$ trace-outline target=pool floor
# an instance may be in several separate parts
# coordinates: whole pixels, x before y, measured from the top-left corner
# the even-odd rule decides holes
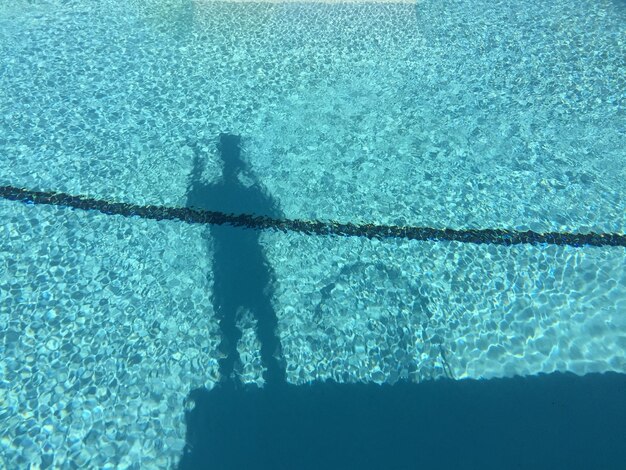
[[[18,1],[0,6],[0,186],[29,193],[65,194],[65,202],[39,203],[27,198],[0,197],[0,465],[9,468],[172,468],[180,463],[189,437],[190,392],[233,382],[257,392],[277,383],[294,391],[331,383],[354,387],[413,387],[417,395],[436,383],[516,383],[550,374],[586,391],[583,379],[610,372],[618,383],[626,371],[626,277],[624,247],[583,240],[623,239],[626,228],[626,133],[626,8],[622,1],[490,2],[479,0],[399,2],[216,2],[205,0]],[[536,233],[542,240],[513,244],[451,237],[453,233]],[[369,236],[382,228],[449,235],[437,237]],[[584,237],[581,243],[553,243],[546,235]]]

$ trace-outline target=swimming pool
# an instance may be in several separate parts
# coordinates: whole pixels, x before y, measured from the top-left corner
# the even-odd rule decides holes
[[[257,3],[190,0],[19,1],[0,7],[0,186],[86,197],[112,203],[244,213],[288,220],[462,231],[500,229],[515,232],[624,235],[626,228],[625,102],[626,96],[626,8],[622,1],[546,2],[427,1],[399,3]],[[67,204],[28,204],[0,199],[0,334],[2,338],[2,456],[8,469],[32,462],[55,465],[172,467],[184,447],[184,402],[191,389],[216,385],[224,355],[215,291],[221,280],[214,270],[220,241],[253,233],[237,247],[254,247],[267,279],[258,287],[275,314],[286,380],[293,385],[319,381],[394,383],[442,378],[477,379],[567,371],[577,374],[626,370],[626,277],[624,247],[538,243],[506,244],[395,237],[339,236],[263,227],[215,229],[214,225],[78,210]],[[245,383],[263,384],[262,345],[255,331],[259,320],[243,303],[238,311],[237,375]],[[235,197],[215,203],[227,162],[218,144],[221,134],[240,136],[240,162],[234,182],[243,194],[256,194],[247,205]]]

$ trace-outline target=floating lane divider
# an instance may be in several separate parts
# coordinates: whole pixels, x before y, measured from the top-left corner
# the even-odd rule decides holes
[[[0,186],[0,198],[36,205],[51,205],[89,211],[97,211],[104,214],[158,220],[180,221],[192,224],[224,225],[261,230],[269,229],[315,235],[332,235],[350,237],[365,237],[371,239],[390,239],[395,238],[425,241],[452,241],[464,243],[506,245],[532,244],[534,245],[545,244],[576,247],[591,246],[613,246],[626,247],[626,235],[615,233],[589,233],[585,234],[553,232],[541,233],[530,231],[515,231],[499,229],[474,229],[462,230],[421,227],[342,223],[330,221],[310,221],[294,219],[279,219],[249,214],[230,214],[183,207],[149,206],[113,202],[82,196],[71,195],[63,193],[35,191],[11,186]]]

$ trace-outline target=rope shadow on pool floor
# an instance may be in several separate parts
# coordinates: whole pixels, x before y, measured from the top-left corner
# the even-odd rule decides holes
[[[626,247],[626,234],[616,233],[602,233],[540,232],[497,229],[442,229],[422,227],[342,223],[331,221],[310,221],[295,219],[286,219],[254,214],[231,214],[218,211],[210,211],[185,207],[144,206],[127,203],[112,202],[88,197],[49,191],[38,191],[12,186],[0,186],[0,198],[35,205],[51,205],[82,210],[90,210],[109,215],[118,215],[126,217],[137,217],[153,220],[169,220],[195,224],[222,225],[259,230],[271,229],[281,231],[323,236],[365,237],[371,239],[404,239],[420,241],[446,242],[455,242],[477,244],[490,244],[508,246],[524,244],[538,245],[542,244],[577,247],[593,246],[598,247]]]

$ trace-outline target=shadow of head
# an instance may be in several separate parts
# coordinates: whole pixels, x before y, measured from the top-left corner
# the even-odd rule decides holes
[[[240,147],[241,141],[241,136],[232,134],[222,133],[219,135],[218,150],[224,163],[224,177],[234,176],[236,173],[245,169],[245,165],[241,158],[241,151]]]

